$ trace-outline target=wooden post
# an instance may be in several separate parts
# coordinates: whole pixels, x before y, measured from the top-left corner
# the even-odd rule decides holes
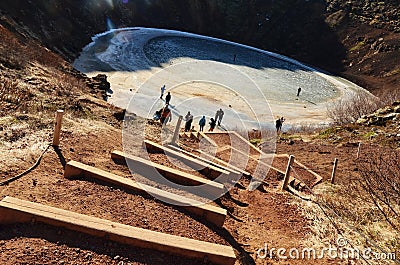
[[[61,128],[63,115],[64,111],[62,110],[57,110],[56,115],[56,120],[54,133],[53,140],[53,146],[57,147],[59,146],[60,138]]]
[[[361,149],[361,141],[358,146],[357,155],[357,160],[359,158]]]
[[[331,179],[331,183],[334,184],[335,180],[335,176],[338,163],[338,158],[335,158],[334,164],[333,167]]]
[[[179,116],[178,121],[176,125],[176,126],[173,138],[171,144],[175,145],[179,135],[181,125],[183,118],[183,116]]]
[[[294,161],[295,157],[292,155],[290,155],[286,171],[283,184],[282,187],[282,191],[286,190],[288,185],[290,176],[291,168],[292,165]]]

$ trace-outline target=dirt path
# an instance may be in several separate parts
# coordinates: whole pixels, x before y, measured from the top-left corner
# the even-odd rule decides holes
[[[267,245],[271,247],[302,248],[311,232],[309,227],[313,222],[303,217],[300,210],[292,202],[297,199],[285,193],[277,192],[277,184],[250,192],[240,187],[247,187],[249,180],[242,178],[239,185],[216,203],[228,210],[229,214],[223,228],[217,228],[204,221],[176,208],[164,204],[150,197],[143,197],[117,188],[106,186],[84,179],[68,180],[63,177],[63,164],[71,160],[76,160],[122,176],[130,176],[129,171],[126,167],[114,164],[110,158],[110,151],[117,149],[122,150],[120,131],[108,127],[93,132],[81,133],[72,132],[64,134],[58,154],[52,149],[45,155],[39,167],[27,176],[6,186],[0,188],[0,197],[11,196],[113,221],[152,230],[215,243],[232,245],[238,258],[237,264],[288,264],[274,256],[262,259],[257,256],[257,250]],[[23,224],[0,227],[0,264],[32,264],[36,262],[46,264],[207,264],[207,261],[193,261],[159,253],[152,251],[132,248],[105,240],[93,238],[86,235],[40,224]],[[309,264],[308,261],[296,260],[289,264]],[[319,260],[317,264],[330,264]],[[156,162],[158,156],[151,156]],[[281,151],[287,146],[281,145]],[[278,178],[272,174],[270,178]]]

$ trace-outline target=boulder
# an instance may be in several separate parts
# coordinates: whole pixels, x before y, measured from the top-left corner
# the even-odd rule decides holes
[[[103,74],[98,74],[98,75],[90,79],[89,80],[87,84],[88,84],[88,86],[94,89],[98,89],[101,90],[106,91],[110,89],[110,84],[107,80],[107,75]]]

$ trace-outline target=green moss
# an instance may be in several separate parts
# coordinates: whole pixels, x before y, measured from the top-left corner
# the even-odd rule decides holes
[[[377,136],[378,135],[374,132],[373,131],[369,132],[363,135],[364,138],[369,138]]]
[[[328,128],[320,132],[317,138],[326,138],[333,134],[335,134],[341,131],[342,129],[342,127],[330,127],[332,128]]]
[[[251,143],[255,146],[257,146],[261,143],[261,139],[251,139],[250,142]]]
[[[365,44],[365,42],[363,41],[361,41],[359,42],[349,50],[351,52],[356,51],[362,48]]]

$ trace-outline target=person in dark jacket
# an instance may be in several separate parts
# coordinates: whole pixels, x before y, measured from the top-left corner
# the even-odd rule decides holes
[[[282,117],[276,120],[276,128],[278,135],[281,131],[281,129],[284,121],[285,121],[284,117]]]
[[[199,122],[200,130],[201,131],[203,131],[204,127],[206,124],[206,119],[204,115],[200,120]]]
[[[186,122],[185,125],[185,132],[186,132],[190,131],[192,122],[193,120],[193,116],[190,112],[189,110],[187,114],[185,117]]]
[[[209,130],[211,133],[214,129],[216,125],[216,120],[213,119],[215,118],[211,118],[209,123],[210,127]]]
[[[166,104],[169,104],[171,99],[171,95],[169,91],[166,96]]]

